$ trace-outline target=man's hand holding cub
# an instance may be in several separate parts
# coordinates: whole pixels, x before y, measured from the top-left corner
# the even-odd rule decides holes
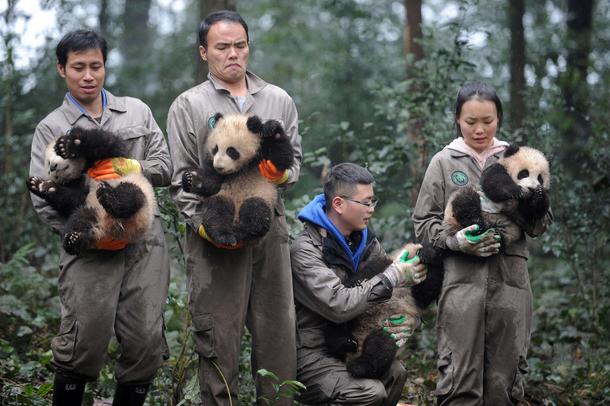
[[[418,244],[409,244],[394,257],[394,262],[382,273],[389,281],[393,287],[413,286],[418,284],[425,280],[427,273],[427,269],[425,265],[421,263],[419,258],[415,258],[417,251],[423,247]]]

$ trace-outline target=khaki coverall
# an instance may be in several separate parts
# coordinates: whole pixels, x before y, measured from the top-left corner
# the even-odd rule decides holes
[[[527,266],[528,251],[524,234],[520,239],[499,254],[486,258],[459,254],[451,255],[444,260],[444,280],[438,304],[437,326],[438,342],[438,377],[436,394],[441,405],[508,405],[515,404],[524,399],[523,376],[528,370],[526,356],[530,338],[532,311],[532,297]],[[443,223],[443,213],[450,195],[461,187],[478,184],[482,171],[471,156],[453,149],[445,148],[433,157],[427,169],[419,194],[413,217],[416,236],[419,241],[433,242],[436,247],[446,248],[447,229]],[[528,235],[535,236],[542,234],[553,219],[550,211],[540,223],[523,228]],[[485,167],[496,162],[501,153],[488,158]]]
[[[170,189],[173,199],[189,225],[186,232],[186,259],[189,295],[189,308],[191,312],[195,345],[199,358],[201,396],[205,405],[229,405],[229,396],[222,377],[214,364],[218,365],[228,383],[234,405],[238,394],[240,343],[245,324],[252,335],[252,371],[264,368],[277,374],[281,381],[296,378],[295,322],[287,227],[283,203],[278,199],[270,231],[260,240],[236,250],[219,249],[197,235],[197,229],[202,222],[198,196],[182,191],[181,181],[184,170],[201,167],[205,157],[204,144],[211,128],[214,115],[218,112],[225,114],[240,113],[259,116],[263,121],[274,119],[280,121],[290,139],[295,152],[295,162],[289,170],[288,185],[297,181],[302,158],[296,106],[290,96],[281,88],[267,83],[248,71],[246,77],[248,91],[243,108],[239,108],[237,99],[211,77],[207,81],[186,91],[176,98],[168,113],[168,137],[174,170]],[[255,375],[258,396],[272,397],[273,391],[267,379],[264,383]]]
[[[346,270],[339,267],[330,267],[324,262],[323,251],[327,231],[312,224],[305,222],[305,228],[297,237],[291,247],[291,256],[297,320],[297,379],[308,387],[299,400],[307,404],[334,405],[394,405],[399,401],[402,389],[406,380],[406,370],[398,360],[394,361],[390,370],[381,380],[354,378],[346,369],[346,364],[328,353],[325,338],[325,331],[329,321],[335,323],[344,323],[362,314],[372,304],[369,300],[371,291],[381,280],[376,276],[363,282],[358,286],[351,288],[345,288],[341,282],[347,278]],[[358,266],[359,270],[367,266],[368,262],[386,255],[378,240],[374,238],[366,247]]]
[[[169,283],[169,259],[158,208],[155,204],[155,216],[151,229],[141,240],[117,251],[90,250],[79,256],[68,255],[62,248],[60,253],[58,289],[61,303],[61,322],[59,334],[52,340],[53,366],[62,374],[89,381],[95,380],[104,364],[109,342],[114,332],[119,343],[121,355],[117,363],[115,373],[117,381],[122,384],[151,382],[168,351],[163,331],[163,314]],[[114,132],[127,141],[130,158],[137,159],[141,165],[143,174],[157,187],[169,185],[172,166],[165,140],[148,107],[138,99],[127,97],[116,97],[106,91],[107,103],[100,123],[82,112],[66,97],[62,105],[47,116],[37,126],[32,143],[30,175],[47,179],[44,167],[46,146],[56,137],[64,134],[74,126],[89,128],[99,127]],[[35,210],[55,232],[62,233],[65,220],[42,199],[31,194]]]

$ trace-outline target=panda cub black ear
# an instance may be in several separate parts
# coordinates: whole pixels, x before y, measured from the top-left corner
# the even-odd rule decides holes
[[[216,127],[217,123],[218,125],[219,120],[223,118],[224,117],[222,113],[221,112],[217,112],[214,116],[214,123],[213,127]]]
[[[505,150],[503,156],[504,157],[506,158],[511,156],[515,154],[519,151],[520,148],[519,145],[515,144],[510,144]]]
[[[247,127],[249,131],[255,134],[261,134],[261,133],[263,129],[263,124],[261,120],[258,116],[250,116],[247,120]]]

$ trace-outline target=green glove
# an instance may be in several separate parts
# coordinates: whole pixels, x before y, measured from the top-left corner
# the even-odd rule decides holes
[[[419,284],[426,278],[427,273],[427,269],[425,265],[421,263],[419,257],[416,256],[405,261],[402,259],[408,257],[408,252],[405,250],[383,273],[390,282],[393,287],[412,286]]]
[[[456,233],[455,235],[447,237],[446,244],[449,249],[466,253],[472,255],[482,257],[486,257],[497,254],[499,252],[500,246],[499,240],[500,236],[493,231],[488,230],[483,233],[479,234],[479,226],[475,224],[464,228]]]

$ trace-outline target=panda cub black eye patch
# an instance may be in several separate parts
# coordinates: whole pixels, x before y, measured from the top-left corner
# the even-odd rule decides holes
[[[212,152],[213,155],[216,155],[218,151],[218,147],[219,146],[215,145],[211,152]]]
[[[238,160],[240,156],[240,154],[235,148],[231,147],[229,147],[226,152],[226,153],[230,158],[234,160]]]
[[[537,180],[538,178],[538,182],[542,185],[543,185],[543,179],[541,175],[538,175]]]
[[[526,169],[522,169],[518,174],[518,179],[523,179],[528,177],[529,175],[529,171]]]

